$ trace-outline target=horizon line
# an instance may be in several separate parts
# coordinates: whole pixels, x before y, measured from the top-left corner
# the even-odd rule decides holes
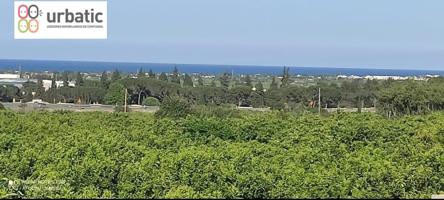
[[[398,70],[421,71],[435,71],[444,72],[444,69],[432,69],[428,68],[422,69],[397,68],[383,67],[375,67],[377,68],[369,67],[345,67],[331,66],[327,67],[323,66],[322,67],[318,66],[313,66],[309,67],[305,66],[285,65],[266,65],[244,64],[210,64],[206,63],[202,64],[190,63],[186,63],[154,62],[132,61],[116,61],[94,60],[80,60],[74,59],[70,60],[66,59],[10,59],[0,58],[0,60],[19,61],[36,61],[40,62],[44,61],[51,62],[78,62],[101,63],[106,63],[139,64],[149,64],[172,65],[178,65],[176,66],[185,65],[210,66],[231,67],[229,66],[246,67],[274,67],[279,68],[277,67],[302,68],[315,68],[322,69],[320,68],[337,69],[351,69],[374,70]]]

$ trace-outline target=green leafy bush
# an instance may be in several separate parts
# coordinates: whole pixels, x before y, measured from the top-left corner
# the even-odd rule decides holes
[[[324,117],[313,114],[280,116],[279,112],[263,113],[244,113],[236,117],[223,118],[192,115],[179,119],[164,118],[156,119],[154,115],[143,113],[80,113],[41,112],[19,113],[4,111],[0,114],[0,198],[205,198],[430,198],[432,194],[437,194],[444,189],[444,148],[443,143],[444,113],[388,119],[375,114],[342,113]]]
[[[112,83],[109,88],[104,98],[104,100],[106,104],[115,105],[123,105],[125,100],[125,87],[120,83]]]
[[[156,98],[152,97],[148,97],[143,101],[143,105],[148,106],[159,106],[161,105],[159,100]]]
[[[114,108],[114,112],[125,112],[125,106],[123,105],[117,104]],[[131,112],[131,108],[130,110],[129,106],[126,107],[126,112]]]
[[[215,106],[195,106],[193,107],[193,111],[192,113],[197,116],[204,117],[214,117],[223,118],[238,117],[241,115],[241,111],[234,109],[236,108],[225,106],[219,106],[213,105]]]
[[[159,117],[180,118],[185,117],[190,114],[191,114],[192,110],[191,108],[191,104],[184,100],[179,98],[166,98],[162,103],[159,110],[156,112],[156,116]]]

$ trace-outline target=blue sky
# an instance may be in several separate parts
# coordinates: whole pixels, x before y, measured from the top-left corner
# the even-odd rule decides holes
[[[108,0],[108,40],[13,40],[13,0],[0,0],[0,59],[33,59],[144,62],[167,63],[260,65],[323,67],[340,67],[418,69],[444,69],[444,1],[440,0],[358,0],[186,0]]]

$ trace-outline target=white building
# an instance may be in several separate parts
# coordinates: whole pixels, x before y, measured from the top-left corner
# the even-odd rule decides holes
[[[17,87],[22,88],[23,84],[28,81],[33,81],[31,80],[20,78],[20,75],[18,74],[0,74],[0,85],[12,85]]]
[[[20,75],[18,74],[0,74],[0,79],[19,79],[20,77]]]
[[[43,86],[45,89],[45,91],[49,90],[51,88],[52,84],[52,80],[43,80],[42,83],[43,81]],[[56,87],[59,88],[64,86],[63,81],[56,81]],[[74,87],[76,86],[74,81],[70,81],[69,83],[68,81],[68,86],[70,87]]]
[[[405,80],[409,79],[409,77],[395,76],[365,76],[365,79],[374,80],[386,80],[390,79],[397,80]]]

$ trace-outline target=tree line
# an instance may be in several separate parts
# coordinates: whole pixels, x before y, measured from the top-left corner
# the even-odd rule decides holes
[[[394,117],[409,114],[420,114],[443,109],[443,88],[444,82],[442,78],[434,78],[427,81],[402,81],[388,80],[384,81],[360,79],[352,80],[335,81],[320,79],[316,81],[316,85],[306,87],[292,84],[295,78],[290,75],[290,68],[285,67],[282,74],[279,78],[275,76],[269,78],[271,83],[264,85],[261,80],[247,75],[238,80],[233,77],[231,73],[226,72],[213,79],[206,80],[200,75],[181,74],[176,66],[171,73],[163,73],[157,74],[150,70],[146,74],[141,68],[135,77],[131,77],[116,70],[110,74],[103,72],[99,81],[85,80],[81,73],[72,73],[64,72],[59,76],[63,82],[63,87],[56,87],[54,76],[51,89],[44,91],[42,83],[42,77],[38,77],[37,83],[29,82],[24,84],[22,89],[11,86],[0,87],[0,101],[10,101],[14,98],[29,101],[35,98],[40,98],[47,102],[54,103],[62,102],[69,103],[97,103],[113,105],[124,105],[125,92],[128,91],[128,104],[147,105],[159,105],[167,98],[180,98],[194,105],[223,105],[250,106],[258,108],[268,107],[278,110],[294,111],[313,110],[319,105],[323,108],[335,108],[346,107],[351,108],[376,107],[380,112],[389,117]],[[75,87],[69,86],[69,81],[75,80]],[[318,103],[319,93],[321,88],[321,101]]]

